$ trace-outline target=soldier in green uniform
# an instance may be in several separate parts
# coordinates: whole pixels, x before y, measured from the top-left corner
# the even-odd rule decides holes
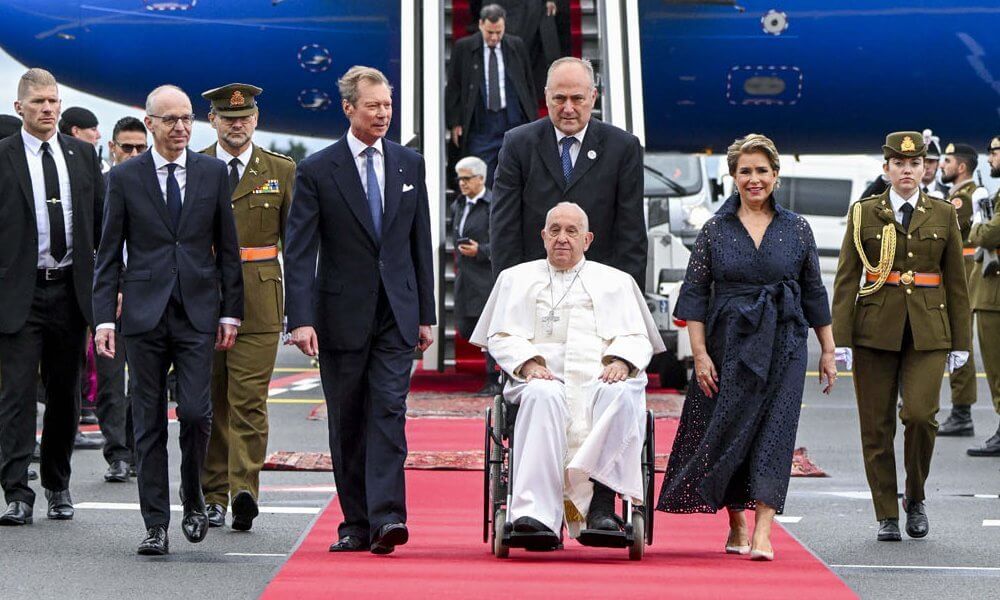
[[[955,207],[963,240],[963,253],[967,279],[971,278],[975,265],[974,261],[975,247],[969,240],[969,234],[972,226],[973,208],[976,203],[987,196],[985,189],[979,187],[973,179],[973,174],[976,170],[978,159],[975,149],[967,144],[947,144],[941,166],[943,182],[952,186],[947,200]],[[950,374],[950,382],[952,401],[952,408],[949,415],[940,426],[937,436],[974,436],[974,430],[971,415],[971,406],[977,401],[977,386],[974,353],[972,353],[967,364]],[[973,324],[970,319],[970,337]]]
[[[892,185],[882,194],[860,200],[851,206],[834,286],[833,329],[838,355],[853,368],[865,467],[879,525],[877,540],[900,541],[894,444],[897,396],[902,395],[900,418],[904,427],[904,463],[906,478],[903,507],[907,514],[906,530],[910,537],[924,537],[928,532],[924,487],[930,465],[938,424],[935,420],[944,370],[960,367],[968,358],[970,344],[970,309],[962,252],[962,238],[954,206],[919,192],[925,148],[920,132],[904,131],[889,134],[883,147],[884,170]]]
[[[1000,264],[997,252],[1000,247],[1000,188],[993,198],[975,202],[973,208],[974,214],[969,241],[978,248],[976,255],[976,264],[970,280],[970,295],[978,329],[981,356],[983,361],[995,411],[1000,415],[1000,319]],[[997,430],[981,447],[970,448],[967,452],[971,456],[1000,456],[1000,425]],[[990,140],[987,148],[992,177],[1000,177],[1000,135]]]
[[[203,151],[224,161],[228,165],[231,196],[243,264],[245,311],[237,342],[229,351],[215,353],[212,384],[213,418],[211,437],[202,479],[210,526],[224,526],[226,507],[231,502],[234,530],[249,530],[258,513],[259,475],[265,456],[268,434],[267,396],[284,321],[282,271],[278,259],[279,245],[291,203],[295,164],[289,157],[269,151],[251,142],[258,120],[258,108],[255,99],[262,91],[259,87],[243,84],[231,84],[201,94],[211,102],[210,121],[218,136],[218,142]]]

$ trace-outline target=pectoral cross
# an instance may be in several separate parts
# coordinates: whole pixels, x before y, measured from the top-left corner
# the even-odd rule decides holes
[[[554,323],[559,321],[561,318],[555,315],[554,310],[550,310],[549,314],[545,316],[541,319],[545,326],[545,330],[547,335],[552,335],[554,328]]]

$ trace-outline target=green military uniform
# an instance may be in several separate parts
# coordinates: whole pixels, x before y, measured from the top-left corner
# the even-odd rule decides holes
[[[880,195],[868,197],[852,205],[835,281],[833,307],[833,330],[836,346],[854,348],[854,381],[859,411],[864,461],[877,519],[898,519],[897,483],[894,449],[896,399],[902,394],[900,417],[904,426],[905,498],[921,504],[935,440],[940,388],[949,350],[970,350],[969,300],[962,254],[962,239],[954,206],[919,192],[908,228],[898,222],[890,197],[891,188]],[[887,156],[924,156],[924,144],[919,132],[890,133],[883,149]],[[862,285],[862,276],[876,276],[889,282]],[[872,272],[863,264],[858,245],[869,265]]]
[[[267,397],[283,323],[284,307],[282,271],[277,257],[291,203],[295,163],[289,158],[252,144],[252,151],[232,194],[232,206],[243,261],[244,315],[235,344],[229,351],[215,353],[212,386],[213,416],[212,431],[202,479],[206,503],[227,506],[230,498],[244,491],[259,499],[259,474],[265,458],[268,434]],[[202,94],[213,103],[213,112],[224,117],[240,117],[256,112],[255,97],[261,90],[252,86],[233,84]],[[202,153],[218,157],[220,148],[215,143]],[[234,528],[237,510],[234,501]]]
[[[973,253],[974,247],[969,241],[969,234],[972,225],[973,209],[973,194],[978,188],[972,179],[963,184],[953,187],[948,197],[947,201],[955,207],[963,242],[964,263],[967,281],[972,275],[974,268]],[[950,374],[950,381],[952,404],[959,406],[969,406],[975,403],[977,398],[974,353],[970,353],[969,361],[962,367]],[[955,149],[950,144],[946,150],[946,154]],[[970,319],[970,337],[973,324]]]

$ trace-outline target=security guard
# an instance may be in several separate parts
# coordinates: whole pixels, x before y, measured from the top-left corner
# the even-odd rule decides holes
[[[970,344],[970,307],[962,255],[962,238],[954,206],[920,193],[925,145],[920,132],[906,131],[889,134],[883,147],[884,171],[892,183],[887,191],[852,204],[834,286],[833,327],[838,356],[850,365],[852,359],[865,466],[879,524],[878,541],[900,541],[894,447],[896,399],[901,392],[906,480],[903,507],[907,514],[906,530],[910,537],[925,537],[930,529],[924,506],[924,487],[934,447],[941,380],[946,366],[951,370],[967,361]]]
[[[268,433],[267,400],[269,383],[273,371],[284,316],[282,272],[278,259],[279,247],[291,202],[295,163],[289,158],[253,144],[251,140],[258,122],[258,108],[255,99],[263,90],[251,85],[235,83],[204,92],[202,96],[211,102],[210,120],[219,141],[202,152],[225,161],[229,170],[229,183],[243,266],[245,314],[235,346],[228,351],[215,353],[212,390],[213,412],[212,431],[202,479],[210,526],[224,526],[227,502],[231,499],[233,530],[249,530],[258,513],[259,475],[265,457]]]
[[[997,257],[1000,246],[1000,188],[992,199],[973,203],[974,215],[969,238],[970,243],[979,247],[976,254],[976,264],[970,280],[970,295],[978,329],[981,356],[983,361],[995,411],[1000,415],[1000,345],[996,344],[1000,336],[1000,262]],[[997,430],[981,447],[970,448],[967,452],[970,456],[1000,456],[1000,425]],[[1000,135],[990,139],[987,149],[992,177],[1000,177]]]
[[[978,162],[977,154],[974,148],[966,144],[947,144],[941,166],[942,174],[942,181],[952,185],[947,201],[955,207],[963,240],[963,251],[967,280],[971,277],[975,267],[974,257],[976,249],[969,239],[974,209],[974,205],[979,201],[987,198],[986,190],[977,185],[973,178]],[[977,401],[977,387],[974,354],[970,354],[970,358],[967,364],[950,375],[950,383],[952,399],[952,408],[948,417],[940,426],[937,436],[974,436],[974,430],[971,415],[971,406]],[[970,319],[970,337],[972,324]]]

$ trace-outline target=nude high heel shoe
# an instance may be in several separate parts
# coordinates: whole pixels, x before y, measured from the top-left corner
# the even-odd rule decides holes
[[[745,545],[736,545],[729,542],[732,538],[732,530],[730,530],[730,536],[727,540],[725,551],[727,554],[746,555],[750,553],[751,547],[749,544]]]
[[[774,561],[774,551],[766,551],[754,549],[749,550],[750,560],[759,561]]]

